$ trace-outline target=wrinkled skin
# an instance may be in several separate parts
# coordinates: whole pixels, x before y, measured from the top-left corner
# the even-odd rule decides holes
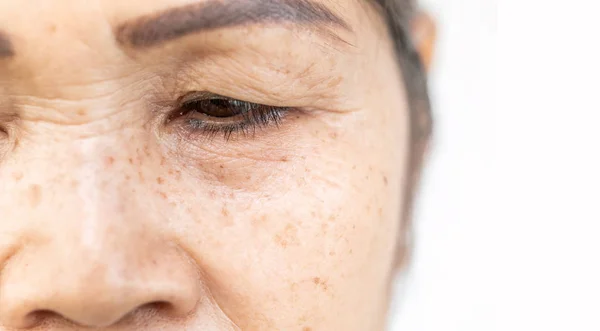
[[[345,42],[310,29],[295,29],[289,25],[252,25],[189,35],[142,51],[115,43],[114,30],[122,21],[196,1],[188,0],[29,0],[4,0],[0,2],[0,28],[11,40],[15,55],[0,61],[0,330],[78,330],[96,327],[107,330],[383,330],[398,243],[404,237],[401,220],[408,145],[408,110],[401,78],[384,24],[372,8],[359,2],[320,0],[350,23],[352,31],[334,30]],[[166,121],[177,99],[191,91],[208,91],[235,99],[276,106],[292,107],[278,125],[257,127],[254,133],[211,134],[193,131],[182,117]]]

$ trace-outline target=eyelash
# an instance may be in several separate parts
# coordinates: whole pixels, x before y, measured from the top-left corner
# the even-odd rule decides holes
[[[248,102],[209,93],[196,93],[190,97],[186,96],[180,99],[178,108],[168,117],[167,121],[183,120],[186,131],[192,134],[200,134],[211,139],[222,133],[226,142],[235,134],[240,134],[245,137],[255,135],[257,129],[262,129],[271,126],[278,127],[285,115],[291,110],[287,107],[277,107]]]

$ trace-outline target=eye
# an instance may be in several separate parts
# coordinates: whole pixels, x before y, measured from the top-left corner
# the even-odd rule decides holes
[[[230,139],[233,134],[239,133],[245,136],[251,135],[255,133],[257,128],[267,128],[271,126],[277,127],[285,115],[289,112],[290,108],[271,106],[248,102],[230,98],[205,92],[194,92],[185,96],[180,99],[178,108],[168,117],[167,122],[179,121],[183,121],[185,129],[192,133],[202,134],[210,137],[214,137],[218,134],[223,134],[226,140]]]

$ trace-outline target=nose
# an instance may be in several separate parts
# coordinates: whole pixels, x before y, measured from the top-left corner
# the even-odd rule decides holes
[[[87,327],[106,327],[118,324],[129,318],[153,316],[164,319],[175,318],[187,315],[194,309],[198,301],[194,273],[176,248],[168,245],[148,245],[132,251],[131,247],[111,247],[99,254],[75,247],[65,248],[55,244],[35,249],[28,249],[12,257],[3,269],[0,287],[0,325],[17,328],[29,328],[50,322],[54,324],[66,322]]]
[[[95,163],[90,161],[68,176],[61,176],[46,172],[30,172],[36,175],[6,189],[0,189],[0,330],[4,327],[19,329],[57,327],[104,328],[114,326],[130,326],[139,323],[150,325],[168,325],[180,322],[195,310],[203,295],[204,287],[197,266],[182,247],[176,243],[176,237],[168,227],[158,199],[153,198],[153,191],[138,183],[126,182],[121,177],[132,177],[128,170],[102,171],[95,168]],[[35,207],[19,207],[31,202],[31,197],[35,197]],[[26,191],[33,186],[33,195]]]

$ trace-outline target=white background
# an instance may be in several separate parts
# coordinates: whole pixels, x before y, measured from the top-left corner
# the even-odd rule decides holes
[[[415,260],[394,309],[392,330],[420,331],[555,330],[600,331],[600,108],[598,100],[600,96],[600,2],[591,0],[429,0],[424,3],[438,18],[440,31],[439,48],[431,78],[437,124],[436,138],[416,216],[416,243]]]
[[[496,262],[489,252],[495,234],[490,223],[498,221],[489,194],[494,174],[495,158],[496,50],[497,10],[495,0],[422,0],[423,7],[437,19],[439,33],[437,51],[430,77],[430,83],[435,119],[435,136],[414,221],[416,228],[414,260],[407,280],[399,288],[395,307],[396,317],[391,329],[413,331],[430,330],[459,331],[486,331],[495,328],[496,314],[493,289],[500,280],[493,270]]]

